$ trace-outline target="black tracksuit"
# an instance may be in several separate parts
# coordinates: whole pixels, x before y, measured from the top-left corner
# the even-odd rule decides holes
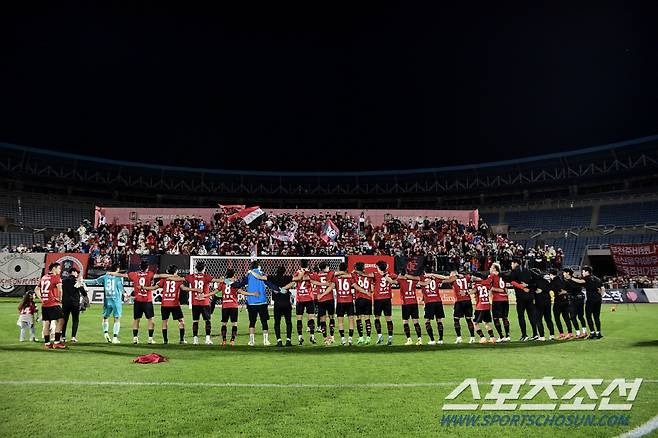
[[[555,294],[553,308],[553,314],[556,326],[560,334],[568,333],[572,333],[571,312],[572,305],[570,295],[565,290],[566,287],[563,279],[557,276],[550,281],[550,290],[553,290]],[[565,320],[567,331],[565,333],[561,322],[561,318]]]
[[[537,326],[540,336],[545,336],[544,327],[542,322],[542,318],[544,320],[548,329],[550,335],[554,335],[554,327],[551,314],[550,282],[542,277],[536,279],[535,286],[535,299],[536,321]]]
[[[272,292],[272,297],[274,304],[274,324],[277,340],[281,339],[281,318],[285,318],[286,330],[286,338],[291,340],[292,332],[292,321],[291,317],[292,311],[291,296],[291,292],[289,291],[283,294],[276,290]],[[281,276],[274,276],[268,277],[269,281],[280,288],[286,285],[292,281],[292,277],[288,275],[283,275]]]
[[[592,275],[590,275],[585,278],[586,284],[585,282],[586,295],[585,312],[590,332],[601,332],[600,311],[601,313],[602,296],[599,292],[599,290],[602,286],[602,282],[599,278]]]
[[[571,297],[572,305],[571,310],[571,319],[574,326],[575,330],[579,330],[580,325],[584,328],[586,327],[586,322],[584,316],[585,295],[583,293],[583,284],[574,281],[570,279],[565,281],[565,287]]]
[[[62,337],[66,337],[66,331],[69,319],[70,316],[72,320],[71,335],[72,337],[76,337],[79,323],[80,306],[81,296],[87,297],[87,293],[83,287],[75,287],[76,279],[72,276],[68,276],[62,280],[62,309],[64,317],[64,323],[62,331]]]
[[[531,289],[529,292],[525,292],[522,288],[515,288],[516,304],[518,319],[522,337],[527,337],[527,332],[525,314],[526,312],[528,314],[533,336],[538,336],[536,320],[536,312],[534,302],[534,294]],[[528,269],[517,267],[517,269],[512,270],[504,277],[509,282],[514,281],[518,283],[524,283],[530,286],[533,282],[533,275]]]

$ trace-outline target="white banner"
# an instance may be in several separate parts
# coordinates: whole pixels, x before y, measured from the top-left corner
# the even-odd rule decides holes
[[[650,303],[658,303],[658,288],[645,288],[644,291],[645,292]]]
[[[0,288],[6,291],[11,290],[16,286],[34,286],[38,284],[43,272],[46,253],[2,253],[0,256]]]

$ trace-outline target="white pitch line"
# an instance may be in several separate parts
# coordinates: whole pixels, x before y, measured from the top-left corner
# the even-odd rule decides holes
[[[37,380],[27,380],[25,381],[0,381],[0,385],[75,385],[98,386],[162,386],[185,387],[225,387],[248,388],[308,388],[317,389],[321,388],[332,389],[382,388],[411,388],[456,386],[462,383],[461,381],[446,381],[419,383],[385,383],[317,384],[295,383],[234,383],[230,382],[224,383],[200,382],[153,382],[125,381],[94,381],[64,380],[53,381]],[[658,383],[658,380],[643,380],[643,383]],[[488,385],[488,382],[479,382],[483,385]]]
[[[163,386],[186,387],[226,387],[249,388],[310,388],[314,389],[323,388],[333,389],[374,388],[405,388],[428,387],[455,386],[463,382],[440,382],[418,383],[391,383],[337,384],[314,384],[292,383],[287,384],[271,383],[221,383],[199,382],[147,382],[125,381],[49,381],[29,380],[27,381],[0,381],[0,385],[87,385],[92,386],[96,385],[109,386]]]
[[[647,435],[657,429],[658,429],[658,415],[657,415],[645,423],[635,428],[630,431],[618,436],[617,438],[638,438]]]

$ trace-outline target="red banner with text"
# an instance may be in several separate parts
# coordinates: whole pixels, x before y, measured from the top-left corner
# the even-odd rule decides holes
[[[68,276],[68,272],[70,268],[74,267],[79,271],[81,275],[85,276],[86,274],[89,258],[89,253],[47,253],[45,263],[46,271],[49,264],[55,262],[60,263],[62,271],[62,276],[64,277]]]
[[[658,276],[658,243],[647,243],[643,244],[609,244],[610,251],[618,273],[622,275],[641,276],[646,276],[653,277]]]

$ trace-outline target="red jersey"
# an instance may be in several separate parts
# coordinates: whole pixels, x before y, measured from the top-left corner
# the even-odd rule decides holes
[[[238,292],[239,288],[233,287],[232,284],[230,285],[223,284],[222,305],[223,309],[235,308],[239,308],[238,297]]]
[[[324,284],[328,284],[333,281],[334,275],[335,274],[331,271],[327,272],[321,272],[314,274],[311,278],[316,281],[320,282]],[[333,301],[333,293],[329,293],[318,299],[319,302]],[[318,293],[319,294],[325,291],[323,286],[316,286]]]
[[[22,315],[34,315],[37,311],[36,307],[34,303],[28,303],[30,304],[20,309],[19,310],[19,314]]]
[[[309,280],[305,280],[302,276],[302,280],[296,281],[296,302],[308,302],[314,300],[311,289],[311,284]],[[298,271],[296,275],[300,275],[298,274],[302,271]]]
[[[490,275],[488,279],[491,283],[492,287],[498,287],[505,290],[505,282],[497,275]],[[504,301],[504,302],[508,301],[508,294],[505,292],[492,291],[492,301]]]
[[[491,307],[491,295],[490,288],[492,287],[491,283],[489,279],[475,282],[476,300],[476,305],[475,310],[489,310]]]
[[[455,294],[456,301],[471,301],[470,295],[468,291],[469,289],[469,285],[471,278],[469,274],[463,278],[456,278],[453,284],[453,290]]]
[[[426,303],[437,302],[441,302],[441,298],[438,287],[437,279],[429,277],[421,276],[421,282],[427,282],[429,283],[422,288],[424,302]]]
[[[158,285],[162,290],[162,301],[161,305],[164,307],[176,307],[180,306],[180,288],[182,284],[182,280],[177,281],[163,278],[159,280]]]
[[[185,278],[191,288],[200,289],[204,292],[200,293],[196,292],[192,292],[192,306],[210,306],[210,301],[209,296],[204,297],[204,294],[209,294],[209,290],[210,282],[213,278],[212,275],[205,273],[197,273],[193,274],[188,274]]]
[[[393,279],[397,279],[397,274],[380,274],[379,272],[375,272],[373,281],[374,287],[374,299],[392,299],[391,290],[391,285],[386,280],[387,276]]]
[[[128,278],[133,284],[135,301],[140,302],[152,302],[152,291],[143,289],[143,287],[147,286],[151,286],[154,277],[154,273],[149,271],[143,272],[132,272],[128,273]]]
[[[370,292],[370,288],[373,280],[372,278],[360,275],[357,273],[353,273],[352,276],[353,283],[357,284],[362,288]],[[371,296],[367,295],[360,291],[356,289],[355,294],[356,299],[362,298],[363,299],[371,300]]]
[[[59,275],[49,274],[45,274],[41,279],[39,283],[42,305],[42,307],[52,307],[61,305],[61,297],[58,290],[57,285],[61,283],[61,278]]]
[[[400,292],[402,304],[406,305],[411,304],[417,304],[418,302],[416,294],[417,282],[419,281],[405,278],[398,278],[398,282],[400,286]]]
[[[335,286],[336,294],[336,299],[337,303],[351,303],[353,300],[352,289],[352,285],[354,282],[354,277],[348,277],[342,278],[334,277],[333,280]]]

